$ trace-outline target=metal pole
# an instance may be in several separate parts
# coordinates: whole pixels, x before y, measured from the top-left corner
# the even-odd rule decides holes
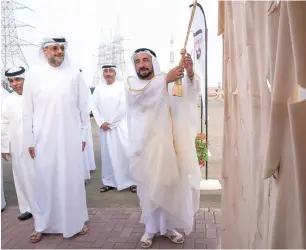
[[[207,47],[208,35],[207,37],[208,32],[206,19],[204,10],[201,4],[197,3],[197,5],[203,14],[205,27],[205,68],[205,117],[206,135],[206,141],[208,141],[208,93],[207,73]],[[201,133],[202,131],[202,123],[203,109],[203,105],[202,96],[201,99]],[[207,160],[205,165],[206,167],[206,172],[205,177],[207,181],[208,177],[208,162]],[[190,8],[194,5],[192,4],[188,6]]]
[[[205,116],[206,134],[206,144],[208,141],[208,100],[207,96],[208,91],[207,74],[207,44],[208,36],[207,38],[208,30],[206,26],[205,39]],[[208,161],[206,161],[206,181],[208,178]],[[204,19],[205,19],[205,15],[204,14]],[[205,22],[206,24],[206,19]],[[208,145],[207,148],[208,150]],[[204,13],[204,11],[202,12]]]

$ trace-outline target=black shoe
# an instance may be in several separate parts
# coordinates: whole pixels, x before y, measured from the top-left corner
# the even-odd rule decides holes
[[[2,212],[6,209],[4,208],[2,208],[1,211]]]
[[[137,186],[134,185],[130,187],[130,190],[132,193],[136,193],[137,191]]]
[[[27,212],[26,212],[22,214],[17,218],[20,220],[27,220],[33,217],[31,213]]]
[[[116,189],[114,187],[106,186],[102,187],[101,186],[100,191],[101,193],[106,192],[110,191],[108,190]]]

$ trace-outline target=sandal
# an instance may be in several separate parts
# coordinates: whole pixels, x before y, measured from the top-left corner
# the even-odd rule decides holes
[[[35,230],[35,233],[34,231],[30,237],[30,242],[32,243],[36,243],[42,240],[43,236],[43,233],[37,232]]]
[[[167,234],[163,235],[168,238],[173,242],[177,244],[182,244],[184,241],[184,236],[175,230],[171,231],[173,232],[169,232],[168,230]]]
[[[153,242],[154,241],[152,241],[155,235],[155,234],[145,232],[141,239],[141,247],[144,248],[150,248]]]
[[[100,188],[100,191],[101,193],[106,192],[110,190],[115,189],[114,187],[107,186],[103,186],[105,187]]]
[[[78,234],[79,235],[84,235],[88,233],[89,229],[87,225],[84,225],[82,229]]]
[[[137,187],[134,185],[130,187],[130,191],[133,193],[136,193],[137,191]]]

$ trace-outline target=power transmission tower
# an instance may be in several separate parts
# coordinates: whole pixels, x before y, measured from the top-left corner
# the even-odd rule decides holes
[[[28,68],[28,64],[21,48],[23,46],[38,46],[18,37],[17,28],[24,27],[28,27],[35,28],[30,25],[20,21],[16,20],[14,14],[15,10],[26,9],[34,11],[26,6],[19,3],[15,1],[7,0],[1,0],[1,54],[2,62],[1,79],[2,85],[5,89],[9,89],[9,85],[6,81],[4,75],[5,70],[12,67],[21,66]]]
[[[94,84],[97,84],[102,75],[101,74],[101,66],[105,64],[112,64],[116,65],[119,70],[121,71],[123,77],[124,75],[125,77],[125,63],[126,65],[124,54],[125,56],[125,51],[129,51],[124,49],[124,45],[123,44],[125,39],[121,34],[120,28],[119,17],[117,17],[117,21],[114,31],[115,29],[114,34],[111,29],[108,40],[102,33],[100,45],[99,46],[97,69],[95,73],[94,80]]]
[[[113,40],[113,63],[120,69],[123,74],[125,69],[125,65],[124,50],[125,52],[124,48],[123,43],[125,39],[124,38],[121,34],[120,26],[119,17],[117,17],[117,21],[115,29],[114,39]]]

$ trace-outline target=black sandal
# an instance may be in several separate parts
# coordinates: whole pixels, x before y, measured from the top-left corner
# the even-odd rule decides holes
[[[101,193],[106,192],[110,190],[114,189],[114,187],[107,186],[103,186],[105,187],[100,188],[100,191]]]
[[[132,193],[136,193],[137,191],[137,186],[134,185],[130,187],[130,190]]]

